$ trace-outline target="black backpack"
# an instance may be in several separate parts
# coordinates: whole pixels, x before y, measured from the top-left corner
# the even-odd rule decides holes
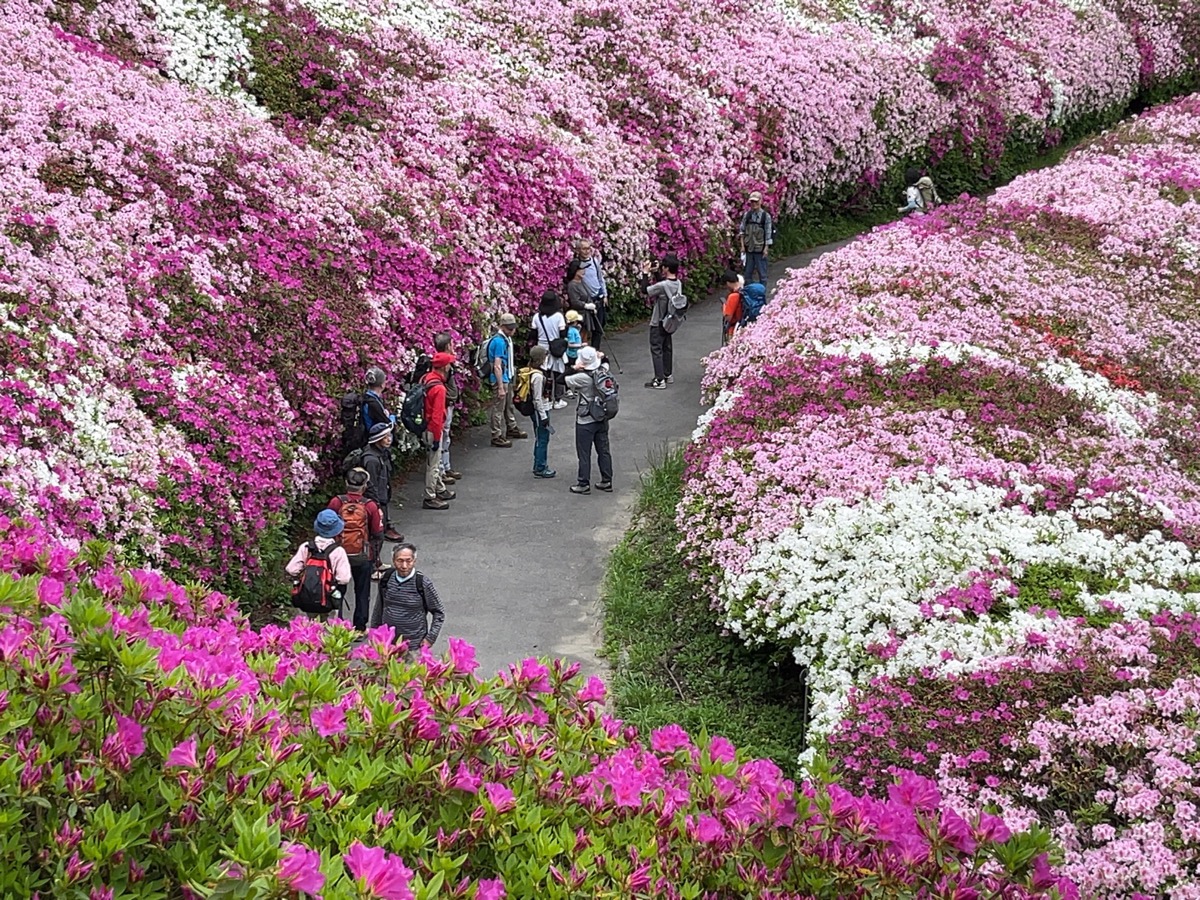
[[[363,447],[366,443],[367,435],[362,416],[362,410],[363,400],[362,395],[356,392],[344,394],[340,402],[340,418],[342,429],[342,452],[347,453]]]
[[[432,371],[432,357],[428,354],[422,353],[418,358],[408,378],[408,385],[414,385],[419,384],[426,374]]]
[[[293,587],[292,595],[293,605],[302,611],[318,614],[328,613],[340,605],[340,598],[335,596],[336,585],[333,578],[333,571],[329,561],[330,554],[339,544],[332,543],[322,551],[317,548],[315,541],[308,544],[308,559]]]
[[[422,381],[412,385],[406,394],[401,408],[400,419],[406,430],[419,437],[423,437],[426,431],[425,404],[427,389],[426,383]]]

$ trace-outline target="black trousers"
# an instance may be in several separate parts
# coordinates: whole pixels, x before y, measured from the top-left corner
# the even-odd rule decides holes
[[[667,333],[660,325],[650,327],[650,346],[655,380],[661,381],[673,374],[673,335]]]
[[[613,476],[612,461],[610,451],[608,421],[603,422],[583,423],[576,422],[575,430],[576,448],[578,460],[578,474],[577,483],[582,486],[590,485],[591,473],[591,454],[594,445],[602,481],[611,483]]]
[[[371,576],[374,566],[373,562],[368,561],[360,564],[351,563],[351,570],[352,580],[354,587],[354,601],[353,624],[355,629],[362,632],[367,628],[372,583]]]

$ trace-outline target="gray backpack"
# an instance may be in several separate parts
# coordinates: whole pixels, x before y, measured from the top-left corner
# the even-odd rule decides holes
[[[603,365],[591,373],[596,396],[590,401],[589,415],[597,421],[607,421],[616,417],[619,410],[619,386],[610,371]]]

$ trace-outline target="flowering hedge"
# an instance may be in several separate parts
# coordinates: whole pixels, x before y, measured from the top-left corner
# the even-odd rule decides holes
[[[699,577],[711,584],[723,623],[749,642],[783,644],[811,671],[814,735],[827,735],[837,770],[866,789],[887,766],[917,767],[959,802],[997,802],[1010,828],[1038,821],[1055,830],[1068,851],[1068,871],[1088,896],[1195,896],[1197,832],[1191,823],[1200,777],[1195,770],[1195,699],[1200,656],[1193,617],[1200,580],[1200,468],[1195,297],[1200,286],[1200,95],[1152,111],[1096,139],[1054,168],[1021,177],[987,201],[966,201],[881,229],[789,276],[763,319],[709,359],[706,386],[717,399],[688,452],[685,490],[677,515]]]
[[[817,783],[793,786],[772,762],[742,759],[722,737],[695,741],[676,725],[654,731],[648,742],[603,712],[604,686],[595,676],[582,683],[572,667],[527,659],[487,683],[476,680],[473,648],[452,638],[447,655],[406,662],[385,628],[352,650],[350,629],[303,620],[253,631],[226,596],[178,586],[147,570],[122,570],[94,543],[77,557],[30,524],[0,519],[0,846],[0,893],[28,897],[289,897],[466,898],[614,896],[684,898],[914,896],[1078,897],[1073,884],[1052,872],[1044,831],[1014,835],[989,812],[950,810],[931,780],[904,772],[880,801]]]
[[[951,186],[1022,152],[1112,117],[1131,102],[1194,79],[1198,53],[1196,0],[946,4],[785,5],[634,2],[589,7],[487,0],[264,2],[192,0],[14,0],[0,19],[5,222],[0,232],[0,406],[0,504],[11,512],[35,513],[72,545],[98,535],[179,576],[237,579],[257,571],[259,552],[290,507],[323,471],[316,461],[335,436],[336,398],[374,362],[396,375],[443,329],[467,344],[500,308],[525,307],[555,280],[572,236],[601,234],[617,285],[649,249],[678,251],[697,267],[728,250],[730,213],[747,188],[765,188],[773,208],[789,216],[869,195],[914,157],[944,166]]]

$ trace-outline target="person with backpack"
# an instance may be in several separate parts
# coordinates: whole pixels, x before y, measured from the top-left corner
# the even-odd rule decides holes
[[[742,316],[742,287],[744,282],[743,278],[730,269],[725,271],[722,278],[727,294],[722,309],[722,347],[727,344],[735,332]]]
[[[370,367],[366,374],[366,388],[362,397],[362,422],[364,434],[369,435],[374,426],[381,423],[394,424],[395,417],[383,402],[381,392],[386,381],[386,375],[380,367]]]
[[[538,312],[534,315],[531,325],[539,345],[547,350],[542,368],[549,374],[552,401],[557,403],[565,390],[566,357],[568,349],[567,322],[561,311],[561,300],[556,292],[549,290],[543,293]],[[565,406],[567,401],[562,400],[560,405]]]
[[[369,473],[363,468],[355,468],[346,473],[346,492],[330,499],[328,509],[339,515],[344,524],[340,543],[348,558],[354,590],[353,626],[359,633],[365,630],[369,614],[371,577],[378,564],[384,529],[382,516],[378,504],[364,495],[370,479]]]
[[[664,389],[673,382],[673,336],[687,304],[678,275],[680,265],[678,259],[672,255],[664,258],[659,268],[659,281],[646,287],[647,297],[652,306],[649,330],[651,354],[654,376],[653,380],[645,383],[645,388]],[[648,282],[653,267],[648,261],[643,268],[643,282]]]
[[[365,496],[376,502],[382,515],[384,526],[384,539],[392,542],[403,541],[404,536],[393,528],[390,521],[390,510],[392,467],[392,459],[390,449],[392,442],[392,426],[381,422],[374,425],[368,437],[368,446],[363,452],[360,465],[370,474]]]
[[[762,193],[754,190],[749,196],[750,209],[743,214],[738,229],[739,246],[745,268],[744,277],[747,284],[757,281],[765,284],[770,250],[774,238],[772,216],[762,207]]]
[[[597,376],[603,378],[608,375],[606,366],[602,368],[602,354],[593,347],[588,346],[581,349],[573,373],[567,376],[567,383],[577,394],[575,437],[578,465],[577,482],[569,488],[574,494],[591,494],[591,454],[594,446],[602,480],[595,485],[598,491],[612,492],[613,472],[609,436],[609,418],[601,407],[604,402],[597,384]]]
[[[547,379],[551,376],[544,370],[544,361],[548,354],[546,348],[539,344],[531,348],[529,358],[527,397],[520,396],[522,388],[518,387],[515,397],[519,409],[529,416],[533,424],[535,438],[533,452],[533,475],[542,478],[554,478],[557,472],[548,466],[548,446],[551,432],[550,423],[550,412],[552,405],[548,397]],[[526,375],[524,370],[519,374]]]
[[[317,516],[314,522],[315,537],[302,543],[286,567],[287,574],[293,578],[292,603],[311,619],[327,621],[331,614],[340,608],[352,575],[348,556],[337,539],[344,529],[344,522],[334,510],[324,509]]]
[[[433,582],[416,569],[416,546],[410,543],[402,543],[393,549],[392,568],[384,569],[378,582],[378,602],[372,615],[371,628],[388,625],[394,629],[396,642],[404,641],[408,644],[407,659],[416,653],[422,644],[431,645],[436,641],[445,620],[444,610]]]
[[[463,474],[452,467],[450,455],[451,429],[456,405],[461,395],[456,373],[457,357],[454,365],[447,367],[445,384],[446,390],[446,420],[443,430],[441,448],[442,479],[445,484],[452,484],[463,478]],[[452,336],[447,332],[440,332],[434,338],[435,353],[447,353],[455,355]]]
[[[513,358],[512,338],[516,330],[517,320],[510,312],[500,316],[498,331],[489,340],[486,346],[486,355],[488,368],[488,383],[493,387],[493,396],[490,409],[491,445],[495,447],[512,447],[512,439],[528,439],[528,433],[520,429],[517,424],[510,383],[515,372]]]
[[[423,504],[423,509],[444,510],[449,509],[449,501],[455,499],[457,493],[447,488],[442,477],[441,452],[441,437],[443,433],[447,405],[446,376],[455,359],[451,353],[435,353],[432,358],[432,370],[424,376],[422,383],[424,387],[424,417],[425,429],[423,440],[426,450],[425,490]]]
[[[932,180],[929,176],[921,176],[919,170],[910,166],[906,171],[905,178],[907,186],[905,194],[906,204],[898,209],[899,213],[923,215],[942,203]]]

